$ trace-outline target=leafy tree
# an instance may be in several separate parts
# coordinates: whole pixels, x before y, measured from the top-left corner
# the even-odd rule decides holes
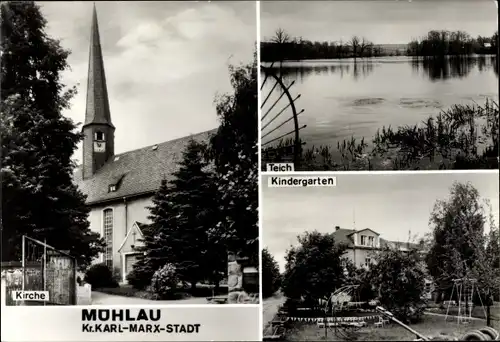
[[[2,186],[2,261],[19,260],[21,256],[21,238],[24,234],[43,241],[61,250],[69,250],[77,259],[78,265],[84,268],[102,250],[103,242],[99,235],[90,231],[87,218],[89,210],[85,205],[85,197],[71,180],[75,165],[70,159],[83,135],[74,132],[77,127],[72,121],[60,113],[69,107],[69,101],[75,93],[75,88],[65,90],[65,85],[61,83],[61,73],[68,68],[67,59],[69,52],[63,49],[57,40],[52,39],[45,33],[46,21],[43,17],[38,6],[33,2],[2,2],[1,7],[1,47],[2,53],[1,76],[1,100],[0,133],[2,160],[1,170]]]
[[[173,178],[170,182],[164,181],[153,199],[153,204],[150,208],[152,225],[144,232],[143,246],[136,249],[145,253],[135,267],[132,278],[140,278],[134,281],[138,287],[142,287],[151,280],[151,276],[161,267],[168,263],[175,267],[176,273],[181,280],[189,282],[193,291],[198,281],[210,279],[218,285],[222,275],[227,268],[227,256],[225,247],[220,242],[211,240],[206,232],[214,226],[218,218],[217,207],[214,201],[216,194],[213,177],[208,164],[203,158],[206,146],[191,139],[183,153],[183,158],[179,165],[179,169],[173,173]]]
[[[319,304],[319,300],[324,300],[329,298],[332,292],[343,284],[344,272],[342,264],[342,256],[346,249],[346,247],[340,244],[336,244],[333,234],[322,234],[316,231],[311,232],[307,232],[298,237],[299,246],[292,247],[287,251],[285,271],[283,277],[283,291],[286,296],[291,299],[299,299],[303,298],[312,308]]]
[[[249,65],[237,67],[230,67],[231,83],[234,89],[234,94],[226,94],[217,99],[216,107],[220,122],[218,130],[211,141],[209,155],[214,162],[217,176],[218,192],[218,201],[221,220],[209,231],[210,237],[225,244],[229,250],[243,257],[249,257],[254,263],[258,263],[258,159],[257,140],[258,136],[257,127],[257,68],[256,55],[254,55],[254,61]]]
[[[500,293],[500,232],[490,212],[490,216],[489,221],[490,231],[486,238],[485,248],[479,248],[480,253],[475,260],[471,272],[471,277],[478,281],[477,288],[478,288],[481,299],[479,303],[476,297],[474,304],[478,304],[485,305],[487,310],[487,325],[491,327],[491,307],[494,303],[494,301],[499,301]]]
[[[356,285],[360,286],[355,290],[360,301],[369,301],[375,299],[377,293],[374,291],[371,276],[371,272],[367,269],[363,267],[356,267],[352,261],[346,258],[343,260],[344,266],[344,285]]]
[[[267,298],[271,296],[279,289],[281,281],[281,277],[278,264],[270,252],[266,248],[262,250],[262,263],[261,267],[262,271],[262,289],[263,297]]]
[[[380,304],[393,313],[399,319],[405,322],[410,323],[417,321],[423,312],[423,302],[422,295],[425,288],[425,265],[417,249],[408,251],[392,250],[387,248],[379,253],[375,258],[375,262],[370,271],[373,284],[378,291]]]
[[[433,228],[430,250],[426,258],[427,265],[430,273],[438,286],[438,291],[442,291],[439,297],[453,287],[453,279],[461,279],[465,277],[470,277],[470,273],[474,267],[476,261],[481,255],[484,248],[484,226],[486,219],[483,206],[478,191],[470,184],[454,183],[451,189],[450,197],[446,200],[437,200],[429,222]],[[438,298],[438,302],[443,299]]]
[[[177,225],[175,212],[177,212],[176,204],[169,200],[171,188],[165,178],[152,200],[153,205],[150,208],[152,223],[142,229],[143,239],[141,239],[142,245],[136,246],[135,250],[141,253],[131,272],[127,276],[127,280],[129,284],[139,289],[144,289],[150,285],[153,276],[156,271],[172,260],[173,256],[173,252],[171,246],[170,230],[174,230]]]

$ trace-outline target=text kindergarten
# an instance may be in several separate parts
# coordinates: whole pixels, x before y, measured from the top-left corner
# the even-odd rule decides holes
[[[304,177],[296,176],[272,176],[268,178],[268,187],[297,187],[320,186],[336,186],[336,177],[324,176],[308,176]]]
[[[199,333],[200,324],[185,324],[173,323],[163,324],[159,323],[161,318],[161,309],[151,309],[147,310],[143,309],[136,310],[124,309],[82,309],[82,321],[92,323],[83,323],[82,328],[82,332],[97,333],[164,333]]]

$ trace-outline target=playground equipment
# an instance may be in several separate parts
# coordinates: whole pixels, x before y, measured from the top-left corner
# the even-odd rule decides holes
[[[476,285],[477,281],[476,279],[468,278],[463,278],[461,279],[453,279],[453,286],[449,301],[448,302],[447,309],[445,317],[445,321],[447,320],[450,307],[451,303],[454,303],[453,295],[456,294],[458,299],[458,308],[457,323],[467,324],[471,321],[473,305],[474,293],[476,293],[481,303],[485,318],[488,316],[484,307],[480,293]]]
[[[485,327],[483,328],[469,331],[463,335],[458,339],[451,339],[449,340],[466,341],[485,341],[490,340],[499,341],[500,334],[494,329],[490,327]],[[430,341],[434,339],[423,335],[402,322],[395,318],[393,314],[384,308],[379,306],[377,306],[376,310],[389,319],[415,335],[416,337],[415,341]],[[442,336],[439,340],[443,340]]]
[[[359,308],[362,305],[366,304],[368,302],[360,300],[359,291],[359,285],[346,285],[341,287],[332,293],[329,298],[325,303],[325,310],[326,312],[331,304],[332,310],[341,311],[345,309]]]
[[[417,340],[422,341],[427,341],[431,340],[427,337],[421,334],[399,320],[395,318],[393,314],[384,308],[380,306],[376,307],[377,312],[381,313],[384,316],[391,321],[392,321],[409,331],[417,337],[416,341]]]
[[[360,286],[358,285],[345,285],[334,291],[326,301],[323,300],[325,317],[322,319],[318,320],[318,327],[325,329],[325,338],[326,340],[329,328],[332,328],[335,335],[343,340],[352,340],[356,339],[358,330],[367,325],[366,321],[360,317],[356,320],[351,320],[347,321],[337,318],[337,313],[340,312],[359,309],[362,305],[366,305],[368,302],[360,300],[359,290]],[[331,308],[332,319],[329,323],[328,315],[330,308]]]

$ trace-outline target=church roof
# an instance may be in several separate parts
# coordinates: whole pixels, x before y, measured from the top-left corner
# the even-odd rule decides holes
[[[189,140],[193,139],[200,142],[207,142],[216,131],[216,129],[200,133],[119,154],[114,156],[90,178],[83,180],[81,165],[75,170],[74,179],[79,188],[87,197],[87,204],[93,204],[120,199],[127,197],[150,194],[158,190],[161,184],[162,179],[170,180],[177,169],[182,157],[182,153]],[[110,191],[110,186],[115,186],[115,191]]]

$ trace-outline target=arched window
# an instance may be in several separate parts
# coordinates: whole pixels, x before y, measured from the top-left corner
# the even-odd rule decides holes
[[[103,231],[104,239],[106,244],[104,256],[104,261],[108,267],[112,268],[113,264],[113,209],[110,208],[103,211]]]

